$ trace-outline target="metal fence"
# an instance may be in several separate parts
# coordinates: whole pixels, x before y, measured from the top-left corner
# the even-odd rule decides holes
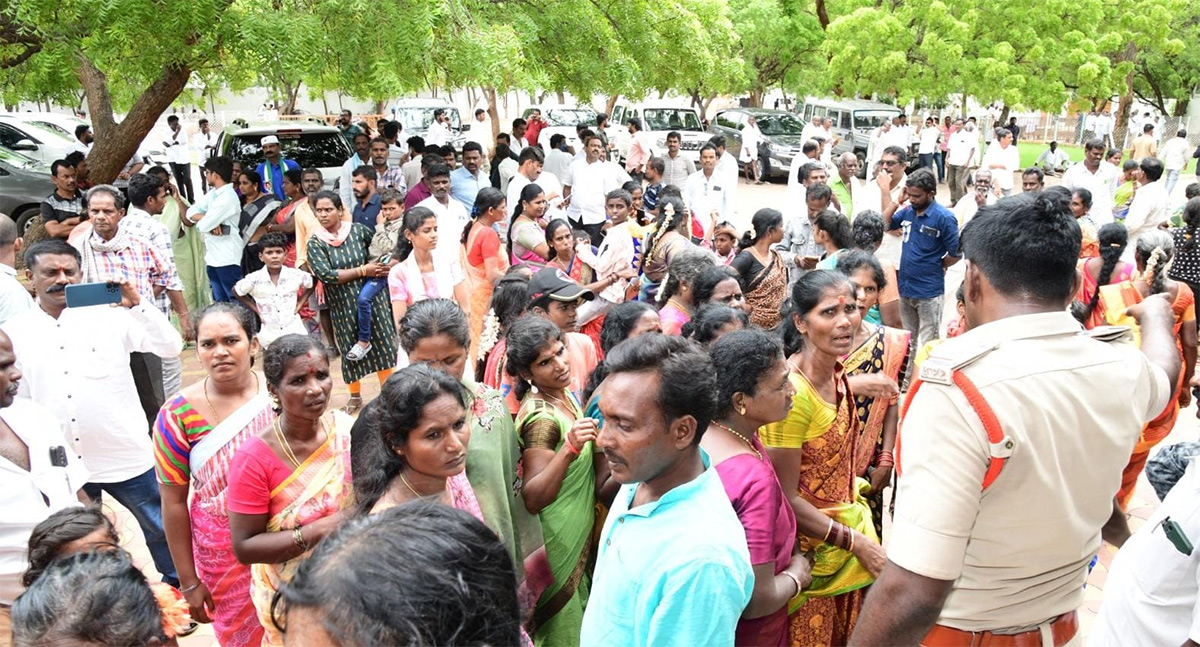
[[[1100,134],[1091,129],[1085,114],[1070,116],[1055,116],[1043,114],[1036,116],[1017,117],[1017,124],[1020,128],[1019,140],[1047,143],[1055,141],[1062,145],[1080,145]],[[1156,120],[1154,134],[1160,145],[1174,137],[1180,128],[1188,131],[1187,139],[1193,148],[1200,144],[1200,133],[1188,128],[1188,117],[1167,117]],[[1141,134],[1141,128],[1134,128],[1128,124],[1103,137],[1110,148],[1130,149],[1134,138]],[[996,118],[984,117],[979,120],[986,140],[991,142],[995,127],[1002,125]]]

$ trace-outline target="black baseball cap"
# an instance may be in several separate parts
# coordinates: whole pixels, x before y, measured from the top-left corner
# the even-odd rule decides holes
[[[536,301],[543,297],[562,302],[572,302],[582,298],[586,300],[592,300],[595,296],[593,292],[584,288],[574,281],[562,270],[551,268],[546,268],[536,272],[528,285],[528,293],[531,301]]]

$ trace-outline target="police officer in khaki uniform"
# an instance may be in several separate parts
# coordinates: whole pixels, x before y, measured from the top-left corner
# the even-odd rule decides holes
[[[1082,603],[1089,562],[1100,547],[1102,526],[1109,520],[1124,468],[1142,428],[1166,407],[1179,374],[1180,361],[1172,333],[1172,315],[1166,300],[1155,296],[1129,310],[1141,327],[1141,351],[1129,344],[1125,328],[1086,334],[1066,310],[1078,283],[1075,267],[1082,237],[1064,196],[1052,191],[1035,196],[1014,196],[982,209],[960,236],[967,263],[964,282],[966,315],[971,331],[938,347],[922,367],[903,420],[896,449],[898,488],[887,565],[867,596],[851,645],[949,646],[1081,645],[1076,610]]]

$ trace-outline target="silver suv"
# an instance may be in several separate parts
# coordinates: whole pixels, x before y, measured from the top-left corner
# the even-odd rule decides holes
[[[227,156],[234,161],[242,162],[243,168],[253,169],[264,160],[260,143],[262,138],[268,135],[275,135],[280,141],[283,157],[297,162],[301,168],[318,168],[322,172],[326,189],[335,190],[342,166],[355,153],[336,128],[316,119],[251,124],[237,118],[225,127],[218,137],[215,154]]]

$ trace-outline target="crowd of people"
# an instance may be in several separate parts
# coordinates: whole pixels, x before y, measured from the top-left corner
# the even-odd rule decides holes
[[[488,150],[473,141],[456,150],[412,136],[396,159],[394,127],[375,137],[345,120],[354,151],[332,192],[317,169],[300,168],[267,136],[260,165],[211,156],[194,203],[161,166],[132,176],[125,192],[101,183],[81,194],[72,165],[56,161],[40,239],[20,240],[10,220],[0,221],[0,476],[9,517],[0,524],[0,635],[20,644],[166,644],[210,622],[220,644],[757,645],[1082,645],[1077,613],[1100,540],[1128,546],[1111,578],[1154,559],[1165,526],[1194,576],[1186,533],[1197,531],[1194,498],[1176,497],[1175,521],[1130,534],[1124,515],[1139,475],[1154,470],[1156,487],[1195,488],[1200,467],[1177,459],[1172,470],[1149,456],[1190,401],[1197,346],[1194,290],[1200,289],[1200,197],[1190,197],[1173,229],[1160,160],[1148,154],[1129,171],[1130,197],[1120,215],[1122,180],[1101,139],[1086,142],[1087,157],[1047,189],[1042,169],[1013,166],[1015,132],[1001,130],[977,164],[972,124],[957,119],[945,150],[952,203],[939,203],[937,165],[906,174],[908,146],[883,145],[864,183],[853,154],[832,159],[821,136],[805,142],[780,208],[758,209],[745,232],[733,224],[739,169],[720,136],[700,148],[698,169],[681,156],[678,132],[620,166],[602,130],[580,124],[578,152],[558,136],[539,147],[521,119]],[[1190,602],[1177,581],[1169,597],[1110,587],[1091,640],[1105,645],[1152,633],[1159,644],[1185,644],[1196,594],[1193,576]],[[133,565],[99,505],[105,492],[134,514],[162,581],[151,586]],[[947,268],[966,259],[955,321],[942,325]],[[204,377],[184,386],[179,356],[191,341]],[[336,370],[351,394],[344,408],[331,406]],[[375,374],[381,393],[366,403],[362,381]],[[84,302],[84,284],[101,285],[108,298]],[[14,277],[19,254],[34,299]]]

